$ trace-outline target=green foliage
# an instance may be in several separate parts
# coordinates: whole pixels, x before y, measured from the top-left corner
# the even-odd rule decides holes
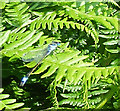
[[[77,84],[76,85],[72,84],[71,85],[67,84],[64,90],[64,93],[60,92],[62,93],[60,95],[65,99],[62,99],[59,103],[59,105],[64,105],[68,104],[70,105],[79,107],[83,109],[86,108],[84,109],[93,108],[98,109],[102,108],[109,99],[112,98],[113,94],[116,93],[117,93],[118,96],[118,92],[116,91],[120,90],[117,88],[120,86],[111,85],[115,83],[116,82],[109,78],[106,80],[108,81],[104,80],[106,81],[101,81],[97,83],[93,84],[95,83],[91,84],[91,85],[88,89],[88,91],[85,91],[85,89],[83,85],[83,82],[81,81]],[[63,84],[59,84],[58,87],[60,87],[62,89],[64,88],[64,84],[66,83],[61,83]],[[85,98],[86,100],[85,95],[87,95],[87,100],[86,102]]]
[[[91,109],[95,108],[98,109],[105,108],[111,109],[114,107],[115,109],[119,108],[119,93],[120,89],[119,80],[119,73],[120,63],[119,54],[120,50],[119,45],[119,35],[118,20],[117,16],[119,15],[118,9],[120,8],[119,5],[115,1],[111,0],[111,2],[70,2],[9,2],[3,3],[2,10],[2,24],[0,24],[0,29],[2,32],[0,36],[0,46],[1,50],[0,53],[5,61],[3,63],[8,65],[9,63],[11,68],[8,73],[4,73],[4,78],[8,77],[13,80],[12,75],[18,78],[17,82],[19,82],[20,78],[29,71],[23,67],[32,68],[37,64],[33,62],[24,64],[19,62],[25,53],[28,53],[36,50],[36,53],[29,55],[29,58],[33,58],[35,54],[39,55],[41,49],[43,49],[49,44],[53,41],[57,41],[61,42],[60,49],[57,49],[55,55],[50,55],[44,59],[38,68],[32,73],[31,78],[28,82],[29,87],[34,85],[43,80],[44,87],[49,85],[50,96],[48,98],[51,102],[54,107],[60,108],[59,106],[66,108],[70,107],[78,109],[80,108],[85,109]],[[23,95],[20,88],[12,85],[12,89],[18,88],[14,91],[15,97],[21,99],[19,96]],[[28,102],[32,100],[25,94],[22,101]],[[37,99],[30,107],[35,107],[40,105]],[[2,108],[4,108],[6,104],[16,102],[8,99],[8,103],[4,104]],[[12,104],[10,109],[19,107],[11,107],[16,105]],[[41,79],[36,75],[41,74]],[[113,103],[109,103],[111,98]],[[27,87],[23,88],[24,92]],[[7,86],[11,86],[12,82],[11,83]],[[9,60],[5,59],[9,57]],[[108,107],[109,105],[113,107]],[[20,71],[15,70],[19,69]],[[6,95],[2,95],[6,97]],[[33,99],[32,94],[31,97]]]
[[[12,26],[19,27],[17,26],[24,24],[27,20],[28,22],[31,17],[30,13],[27,13],[27,12],[29,8],[29,6],[25,3],[21,3],[21,4],[18,2],[19,3],[13,2],[9,4],[6,4],[5,13],[5,17],[6,15],[5,21],[11,25]]]
[[[25,104],[23,103],[16,103],[16,99],[9,99],[7,98],[11,95],[7,94],[1,94],[0,97],[1,101],[0,102],[0,110],[4,109],[7,110],[18,109],[18,108],[21,110],[29,109],[27,108],[20,108],[21,107]],[[0,88],[0,93],[2,93],[4,89],[2,88]]]

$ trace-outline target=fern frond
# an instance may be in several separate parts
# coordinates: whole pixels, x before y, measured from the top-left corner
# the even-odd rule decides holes
[[[8,40],[10,32],[10,30],[7,31],[3,33],[3,36],[1,33],[0,42],[0,47]]]
[[[115,49],[111,49],[105,48],[108,52],[113,53],[119,54],[118,53],[120,52],[120,48],[118,47]]]
[[[6,27],[1,24],[4,22],[3,18],[2,16],[1,19],[0,17],[1,21],[3,21],[0,25],[0,31],[2,32],[5,28]],[[3,1],[3,3],[4,3],[4,2]]]
[[[30,27],[31,31],[32,30],[38,29],[42,27],[44,29],[46,29],[48,25],[48,29],[51,30],[52,28],[56,28],[54,29],[58,30],[58,28],[63,29],[63,28],[65,25],[67,29],[68,27],[68,29],[72,27],[74,29],[76,28],[82,31],[86,31],[86,33],[90,34],[93,38],[96,44],[98,41],[98,35],[94,27],[92,25],[92,29],[89,29],[87,25],[86,27],[86,25],[71,21],[68,20],[68,17],[67,17],[63,19],[59,18],[54,18],[56,17],[56,13],[54,12],[50,12],[52,13],[49,13],[42,17],[43,16],[41,16],[33,21]]]
[[[76,91],[80,91],[82,89],[82,84],[79,84],[82,83],[79,81],[78,84],[75,85],[74,84],[68,86],[68,85],[65,86],[64,83],[63,84],[62,83],[57,85],[57,87],[61,88],[61,89],[65,89],[63,90],[63,93],[65,90],[69,92],[76,92]],[[67,84],[69,84],[67,83]],[[80,82],[80,83],[79,83]]]
[[[87,14],[79,11],[71,8],[67,6],[65,7],[68,14],[70,16],[75,19],[80,20],[81,20],[81,18],[85,20],[85,19],[89,20],[93,20],[100,23],[102,25],[109,29],[112,29],[112,24],[114,26],[117,31],[118,29],[118,19],[114,17],[110,17],[98,16]]]
[[[13,26],[17,27],[20,26],[31,18],[31,15],[29,13],[25,13],[28,11],[29,7],[26,3],[10,3],[12,4],[7,4],[5,11],[7,12],[5,12],[6,18],[5,19],[7,23],[8,23]]]
[[[112,3],[116,6],[120,8],[120,7],[115,0],[103,0],[104,2],[108,1],[106,2],[111,2]]]
[[[17,109],[24,105],[24,103],[16,103],[16,99],[6,99],[11,95],[7,94],[1,94],[0,97],[1,101],[0,102],[0,110],[4,109],[8,110]],[[0,88],[0,93],[2,93],[4,89]],[[22,107],[21,110],[23,109]]]
[[[118,71],[118,68],[120,67],[110,67],[106,68],[98,67],[100,68],[90,67],[82,67],[85,66],[90,66],[94,64],[90,63],[79,62],[85,58],[86,57],[79,57],[79,55],[77,59],[76,55],[80,53],[77,53],[77,51],[75,55],[75,52],[74,53],[74,54],[69,52],[70,53],[64,54],[61,54],[62,57],[61,58],[57,56],[58,58],[58,60],[55,60],[55,58],[50,58],[49,56],[49,60],[47,57],[44,61],[45,62],[45,66],[44,63],[43,63],[40,68],[36,71],[33,73],[36,74],[40,73],[44,71],[49,67],[50,67],[47,73],[42,76],[42,78],[47,77],[48,77],[53,74],[57,69],[58,71],[58,73],[56,77],[56,81],[58,81],[62,78],[64,77],[62,76],[67,77],[68,81],[70,81],[74,83],[75,84],[77,84],[79,80],[83,77],[85,77],[85,80],[91,80],[89,79],[93,76],[97,79],[94,81],[95,83],[102,77],[100,76],[107,77],[109,75],[111,75],[114,71]],[[50,64],[48,64],[46,66],[46,62]],[[65,59],[65,56],[66,54],[67,57]],[[62,69],[62,74],[61,72]],[[63,56],[64,58],[62,58]],[[52,67],[51,65],[52,63]],[[75,59],[74,57],[75,56]]]
[[[15,43],[12,43],[3,47],[5,47],[5,49],[10,50],[8,49],[13,49],[23,44],[29,40],[31,37],[32,39],[32,37],[35,33],[35,31],[31,32],[30,31],[29,35],[28,35],[22,39],[14,42]]]
[[[87,107],[92,108],[96,108],[96,109],[100,108],[112,97],[115,92],[117,92],[117,87],[119,87],[118,85],[116,88],[116,85],[113,85],[109,83],[104,82],[100,81],[102,82],[99,82],[95,84],[93,83],[92,87],[88,90],[88,96],[87,103],[90,105]],[[80,86],[76,85],[70,85],[68,83],[66,87],[69,87],[65,89],[67,89],[67,91],[64,92],[64,94],[60,92],[60,94],[63,98],[59,103],[59,105],[69,104],[71,106],[76,106],[84,108],[87,106],[85,106],[86,104],[86,99],[84,97],[84,93],[87,93],[85,92],[84,91],[84,86],[81,84],[78,85]],[[83,87],[79,90],[74,90],[74,92],[71,88],[72,87],[74,88],[78,86],[79,87]],[[60,84],[56,87],[61,87],[62,89],[64,88],[60,86],[63,86],[64,82]],[[115,86],[115,91],[114,89]],[[70,87],[70,90],[68,90],[69,89]],[[67,92],[68,91],[70,92]]]
[[[28,31],[22,35],[22,30],[21,33],[20,31],[16,37],[16,35],[12,35],[15,37],[13,42],[8,44],[6,44],[4,45],[4,49],[2,50],[2,54],[4,54],[9,57],[14,56],[12,55],[17,54],[21,49],[23,52],[23,54],[25,50],[23,49],[28,49],[25,51],[29,50],[28,51],[32,49],[32,47],[31,47],[34,43],[38,42],[38,41],[43,34],[43,32],[38,32],[40,33],[35,34],[36,31],[31,31],[33,32]],[[12,37],[10,36],[8,37],[8,41],[6,40],[7,43],[9,40],[9,39],[14,39],[12,38],[14,37],[10,38]],[[13,40],[10,40],[11,41]]]

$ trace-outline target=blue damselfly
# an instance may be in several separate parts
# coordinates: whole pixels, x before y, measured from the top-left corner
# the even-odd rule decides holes
[[[24,62],[28,62],[35,61],[37,63],[35,67],[28,73],[27,72],[26,76],[23,77],[21,81],[20,86],[24,86],[24,85],[33,71],[36,69],[43,59],[47,56],[53,51],[57,48],[58,44],[59,45],[61,44],[58,42],[53,42],[47,46],[48,47],[44,49],[39,51],[36,51],[38,54],[34,56],[32,57],[34,58],[29,58],[31,53],[32,54],[34,55],[34,52],[30,53],[29,52],[26,54],[24,54],[22,59]]]

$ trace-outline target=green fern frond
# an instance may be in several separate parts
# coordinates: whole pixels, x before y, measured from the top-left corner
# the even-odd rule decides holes
[[[78,99],[70,98],[69,99],[65,99],[59,102],[59,105],[68,104],[70,104],[72,106],[76,106],[81,107],[85,105],[85,104],[82,99]]]
[[[76,55],[74,55],[75,53],[74,54],[73,53],[69,54],[71,53],[67,54],[66,55],[69,56],[65,59],[65,55],[62,54],[63,55],[60,55],[64,57],[64,59],[59,60],[59,57],[58,60],[55,60],[55,58],[51,58],[51,61],[49,61],[50,59],[43,60],[46,61],[44,66],[44,62],[39,69],[35,72],[33,73],[36,74],[40,73],[44,71],[49,67],[50,67],[47,73],[42,76],[42,78],[47,77],[48,77],[53,74],[57,69],[58,71],[58,73],[56,77],[56,81],[59,81],[64,75],[68,80],[69,81],[70,81],[74,83],[75,84],[77,84],[79,80],[83,77],[85,77],[85,80],[90,80],[90,79],[93,75],[96,79],[95,81],[93,80],[95,83],[102,77],[100,76],[107,77],[109,75],[110,75],[115,71],[117,70],[118,72],[118,67],[114,67],[102,68],[89,67],[87,68],[83,66],[89,66],[94,64],[90,63],[84,63],[79,61],[83,59],[83,57],[78,57],[77,59]],[[50,64],[46,65],[46,62]],[[77,54],[78,54],[80,53],[76,53]],[[51,65],[52,62],[52,67]],[[61,72],[62,69],[62,74]],[[75,56],[75,58],[73,57]],[[91,71],[91,75],[90,73]]]
[[[16,99],[9,99],[7,98],[11,95],[7,94],[0,94],[0,100],[1,98],[0,105],[0,110],[4,109],[7,110],[18,109],[18,108],[22,110],[22,109],[26,109],[24,108],[19,108],[21,107],[25,104],[23,103],[16,103]],[[4,89],[0,88],[0,93],[2,93]]]
[[[27,43],[29,39],[33,37],[32,36],[36,33],[35,32],[34,30],[33,32],[31,32],[25,37],[20,40],[16,41],[15,42],[8,45],[4,46],[6,50],[14,49],[15,48],[25,43],[26,41]]]
[[[116,6],[120,8],[120,7],[117,3],[117,2],[114,1],[116,0],[102,0],[105,2],[110,2],[114,4]]]
[[[5,28],[1,23],[0,26],[0,31],[2,32]],[[3,21],[3,17],[0,18],[1,20],[2,21]]]
[[[2,34],[1,33],[0,42],[0,47],[8,40],[10,32],[10,30],[7,31]]]
[[[99,2],[90,2],[92,3],[88,2],[86,3],[85,4],[85,8],[86,8],[85,12],[89,13],[87,14],[98,15],[96,16],[100,15],[103,16],[103,15],[107,17],[113,15],[111,16],[115,16],[115,14],[114,12],[118,11],[117,10],[110,7],[107,7],[109,6],[105,3]]]
[[[114,26],[117,31],[118,29],[118,19],[115,17],[111,17],[97,16],[84,13],[77,10],[71,8],[67,6],[65,7],[68,14],[70,16],[73,18],[78,19],[76,20],[81,20],[81,18],[85,20],[85,19],[89,20],[93,20],[100,23],[102,25],[109,29],[112,29],[112,24]]]
[[[33,21],[30,27],[31,31],[32,30],[38,29],[42,27],[44,29],[46,29],[48,25],[48,29],[51,30],[52,28],[56,28],[54,29],[58,30],[58,28],[63,29],[63,28],[65,25],[67,29],[68,27],[68,29],[72,27],[74,29],[76,28],[82,31],[86,31],[86,33],[90,34],[93,38],[96,44],[98,41],[98,35],[94,27],[93,26],[92,24],[92,29],[89,29],[86,25],[71,21],[69,21],[67,17],[63,19],[59,18],[54,18],[56,17],[56,13],[54,12],[52,12],[45,15],[46,16],[41,16]]]
[[[116,32],[115,34],[111,34],[105,35],[100,34],[99,37],[108,39],[117,38],[118,38],[118,34]],[[106,33],[107,33],[107,32],[106,31]]]
[[[115,49],[111,49],[105,48],[108,52],[113,53],[119,54],[118,53],[120,52],[120,48],[118,47]]]
[[[110,41],[105,42],[102,44],[107,45],[114,45],[118,44],[119,40],[112,40]]]
[[[2,49],[2,54],[4,54],[9,57],[14,56],[12,55],[17,54],[21,49],[23,52],[23,54],[25,50],[23,49],[28,49],[25,51],[28,51],[32,49],[32,47],[31,47],[34,43],[38,42],[40,38],[43,34],[43,32],[38,32],[40,33],[35,34],[36,31],[31,31],[33,32],[28,31],[24,34],[23,35],[22,37],[21,33],[23,32],[21,32],[16,36],[17,35],[12,35],[15,37],[13,42],[8,44],[3,45],[4,47],[3,51]],[[7,35],[9,36],[6,36],[8,40],[8,42],[6,39],[6,43],[7,41],[8,43],[9,39],[14,39],[12,38],[14,37],[10,38],[11,36]],[[13,40],[10,40],[11,41]]]
[[[84,91],[84,85],[81,85],[84,83],[79,84],[79,86],[77,85],[69,85],[69,83],[66,87],[67,91],[64,92],[64,94],[60,92],[60,94],[63,98],[60,102],[59,100],[59,105],[62,105],[67,104],[71,106],[76,106],[84,108],[86,108],[86,104],[90,104],[89,105],[88,107],[90,108],[94,108],[98,109],[102,107],[113,95],[117,90],[117,86],[118,87],[120,86],[112,85],[112,84],[108,82],[109,83],[104,82],[100,81],[102,82],[99,82],[95,84],[93,82],[93,84],[89,90],[88,88],[88,99],[84,99],[84,93],[87,93],[85,92]],[[79,89],[81,90],[74,90],[74,92],[71,88],[72,86],[73,88],[73,89],[77,87],[83,87]],[[56,87],[61,87],[59,88],[63,89],[63,86],[64,82],[60,84]],[[70,90],[67,89],[69,89],[70,87]],[[115,90],[114,88],[115,86]],[[70,92],[67,92],[68,91]]]
[[[65,87],[64,84],[59,84],[56,86],[62,89],[64,89],[63,93],[65,90],[69,92],[73,92],[80,91],[82,88],[82,84],[79,84],[82,82],[78,81],[81,82],[76,85],[73,84],[69,86],[66,85]]]
[[[5,19],[7,23],[8,23],[13,26],[17,26],[16,27],[20,26],[31,18],[31,17],[30,13],[25,13],[28,11],[29,7],[26,3],[10,3],[12,4],[7,4],[5,11],[7,12],[5,12],[6,18]]]
[[[105,45],[106,48],[105,48],[107,51],[111,53],[115,53],[118,54],[120,52],[120,48],[119,48],[119,39],[118,36],[117,36],[116,40],[108,40],[102,44]],[[114,47],[114,49],[113,48]],[[117,34],[118,35],[118,34]],[[109,47],[108,47],[109,46]]]

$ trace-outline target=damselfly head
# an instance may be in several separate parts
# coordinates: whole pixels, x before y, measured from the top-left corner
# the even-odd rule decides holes
[[[56,49],[58,45],[59,47],[60,43],[58,42],[53,41],[52,43],[48,45],[48,51],[50,52]]]

